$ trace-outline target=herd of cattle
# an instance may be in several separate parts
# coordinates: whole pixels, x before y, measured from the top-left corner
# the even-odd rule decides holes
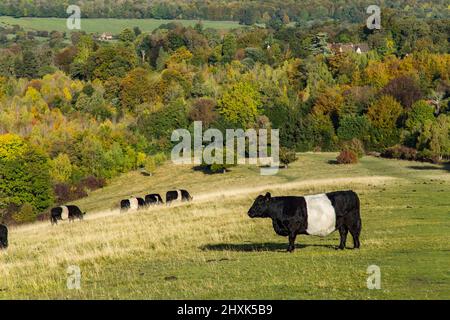
[[[354,248],[360,248],[359,236],[361,232],[360,201],[358,195],[352,191],[339,191],[335,192],[306,196],[272,197],[270,193],[258,196],[247,213],[250,218],[270,218],[274,229],[277,234],[284,237],[288,237],[289,241],[288,252],[295,251],[295,240],[298,234],[312,235],[324,237],[338,230],[340,235],[339,249],[345,249],[348,231],[353,237]],[[159,194],[150,194],[143,198],[133,197],[120,201],[121,212],[132,210],[138,210],[145,207],[164,203]],[[69,205],[57,207],[51,210],[51,224],[57,224],[59,220],[67,220],[82,219],[85,214],[77,206]],[[176,201],[185,202],[193,199],[186,189],[166,192],[166,205]],[[0,249],[8,247],[8,230],[6,226],[0,224]]]
[[[146,198],[134,197],[130,197],[129,199],[121,200],[120,205],[120,211],[125,212],[129,210],[137,210],[151,206],[165,204],[160,194],[149,194],[144,197]],[[50,211],[50,220],[52,225],[56,224],[60,221],[68,220],[68,221],[72,222],[76,219],[83,220],[84,216],[87,212],[82,212],[78,206],[72,205],[66,205],[53,208]],[[180,189],[178,190],[168,191],[166,194],[166,204],[169,205],[175,202],[188,202],[194,200],[187,190]],[[4,225],[0,223],[0,249],[4,249],[8,247],[8,228]]]
[[[137,210],[151,206],[165,204],[160,194],[149,194],[144,197],[146,198],[136,197],[132,197],[128,199],[125,199],[120,202],[120,206],[121,212],[125,212],[129,210]],[[174,202],[186,202],[194,200],[187,190],[179,189],[181,190],[168,191],[166,194],[166,205],[169,205]]]

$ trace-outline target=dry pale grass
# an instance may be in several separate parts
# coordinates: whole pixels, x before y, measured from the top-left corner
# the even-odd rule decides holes
[[[301,155],[303,161],[295,164],[279,176],[258,178],[258,170],[251,168],[239,168],[226,175],[205,175],[187,168],[170,167],[171,174],[158,173],[149,179],[134,173],[122,177],[77,203],[88,210],[85,220],[53,226],[48,222],[10,228],[10,248],[0,253],[0,298],[42,298],[46,299],[85,298],[260,298],[308,297],[313,298],[342,297],[389,297],[393,294],[422,294],[410,291],[408,281],[423,277],[431,282],[438,294],[443,280],[441,260],[442,254],[448,249],[438,229],[446,228],[442,206],[446,200],[435,195],[419,198],[420,190],[434,190],[415,178],[418,173],[404,168],[409,164],[370,159],[357,166],[335,166],[327,163],[334,155],[309,155]],[[340,253],[328,247],[337,243],[337,234],[323,240],[305,236],[300,242],[310,245],[289,256],[279,253],[285,250],[286,240],[275,235],[269,221],[248,219],[246,213],[256,195],[268,191],[275,195],[303,195],[351,188],[360,194],[364,221],[363,248],[358,252],[350,250]],[[169,188],[184,186],[195,196],[192,203],[153,207],[140,211],[121,214],[114,206],[126,194],[144,194],[148,190],[163,192]],[[383,264],[386,278],[394,284],[391,289],[381,293],[364,291],[365,268],[373,262]],[[82,271],[82,291],[66,290],[67,268],[71,265],[79,265]],[[400,266],[411,266],[410,261],[403,258],[402,252],[414,252],[424,258],[412,272],[414,279],[410,280]],[[424,218],[419,204],[433,207],[434,213]],[[429,252],[434,252],[433,269],[427,268]],[[413,188],[419,191],[411,196],[404,192]],[[295,272],[286,279],[289,270]],[[441,172],[436,172],[431,175],[440,176]],[[415,208],[408,210],[406,204]]]
[[[245,241],[245,235],[254,232],[255,224],[245,215],[253,199],[258,193],[269,190],[275,193],[292,194],[309,193],[314,190],[331,190],[339,186],[364,189],[370,184],[385,183],[392,180],[388,177],[372,177],[370,181],[361,177],[355,178],[326,179],[294,182],[285,184],[264,185],[253,188],[241,188],[197,195],[192,203],[168,206],[157,206],[135,212],[122,213],[118,210],[103,210],[90,213],[84,221],[64,222],[52,227],[49,222],[41,222],[30,225],[10,228],[10,246],[7,251],[0,253],[0,297],[26,297],[28,292],[44,292],[43,298],[56,296],[62,298],[65,294],[66,268],[71,265],[83,266],[88,278],[95,281],[103,277],[103,267],[112,261],[132,259],[141,259],[168,263],[187,259],[203,262],[209,259],[199,247],[212,243],[225,243],[238,240]],[[52,288],[51,296],[44,295]]]

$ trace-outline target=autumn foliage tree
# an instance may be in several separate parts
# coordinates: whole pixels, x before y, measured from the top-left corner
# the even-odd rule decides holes
[[[252,127],[256,120],[261,104],[261,100],[260,95],[253,85],[247,82],[238,82],[229,88],[223,95],[218,104],[220,114],[229,122],[242,128],[248,128]]]

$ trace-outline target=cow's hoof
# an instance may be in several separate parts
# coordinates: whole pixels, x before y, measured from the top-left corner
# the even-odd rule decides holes
[[[344,246],[340,246],[336,249],[339,250],[343,250],[346,248]]]

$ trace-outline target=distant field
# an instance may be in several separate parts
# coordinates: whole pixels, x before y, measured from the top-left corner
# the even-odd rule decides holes
[[[173,22],[178,22],[186,26],[193,26],[199,21],[193,20],[169,20],[147,19],[93,19],[83,18],[81,21],[81,26],[82,30],[88,33],[96,33],[109,32],[115,34],[119,33],[126,28],[132,28],[136,26],[145,32],[151,32],[162,24]],[[28,30],[52,31],[71,32],[67,28],[66,23],[66,19],[58,18],[17,18],[5,16],[0,16],[0,26],[3,25],[19,25]],[[202,21],[205,28],[212,28],[225,30],[240,27],[239,22],[227,21]]]
[[[358,165],[333,165],[334,153],[299,154],[299,160],[275,176],[260,176],[258,168],[251,166],[240,166],[225,174],[209,175],[194,170],[189,166],[178,166],[168,163],[159,168],[153,176],[147,177],[135,172],[121,176],[106,187],[77,202],[80,207],[88,212],[84,221],[73,223],[64,222],[53,228],[48,221],[10,229],[10,248],[0,253],[0,299],[19,298],[64,299],[69,298],[90,299],[253,299],[450,299],[450,175],[448,166],[364,157]],[[247,212],[257,194],[269,191],[274,195],[303,195],[345,189],[354,189],[360,195],[362,221],[361,250],[334,250],[340,239],[337,232],[325,238],[302,236],[297,237],[297,250],[291,254],[286,252],[288,239],[275,235],[270,219],[248,219]],[[140,196],[150,192],[162,192],[182,186],[192,192],[194,202],[187,204],[155,207],[148,210],[120,214],[116,208],[120,199],[133,195]],[[72,265],[80,266],[82,275],[81,290],[67,290],[67,268]],[[375,264],[381,269],[381,290],[367,289],[367,268]],[[346,246],[353,247],[350,238]]]

